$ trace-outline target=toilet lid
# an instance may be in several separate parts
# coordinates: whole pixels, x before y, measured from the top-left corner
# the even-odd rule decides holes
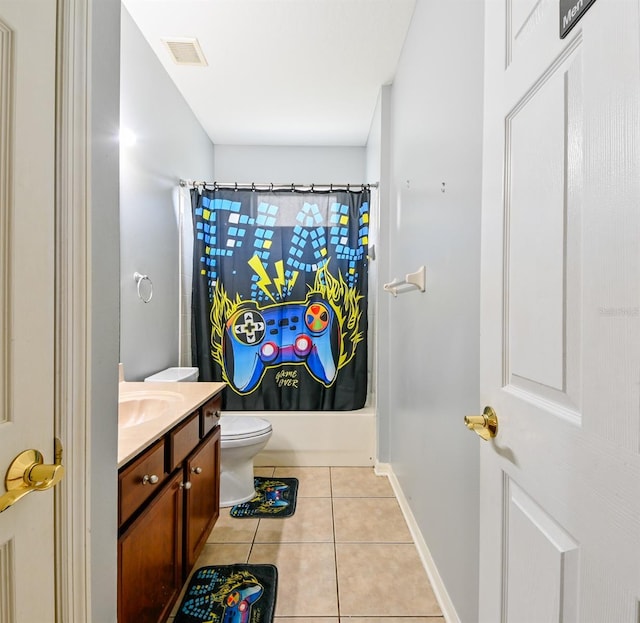
[[[270,422],[262,418],[247,416],[239,416],[223,415],[220,421],[222,439],[240,439],[257,436],[271,431],[272,427]]]

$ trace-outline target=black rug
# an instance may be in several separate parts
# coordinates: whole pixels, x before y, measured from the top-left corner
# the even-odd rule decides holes
[[[272,565],[235,564],[222,566],[209,566],[198,569],[193,575],[175,618],[175,623],[272,623],[274,614],[277,588],[277,568]]]
[[[262,518],[289,517],[295,513],[298,482],[297,478],[277,478],[255,477],[254,481],[256,490],[256,495],[252,500],[232,507],[230,513],[231,517],[242,518]]]

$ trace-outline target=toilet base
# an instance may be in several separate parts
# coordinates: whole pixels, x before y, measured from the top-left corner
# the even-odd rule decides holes
[[[223,465],[221,465],[220,480],[220,508],[230,507],[251,500],[256,494],[254,483],[253,462],[249,461],[243,465],[236,464],[233,470],[225,470]]]

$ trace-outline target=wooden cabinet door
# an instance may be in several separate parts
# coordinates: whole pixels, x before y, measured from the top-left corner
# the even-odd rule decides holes
[[[219,480],[220,442],[220,428],[218,427],[212,435],[205,439],[201,445],[186,462],[187,478],[191,485],[186,494],[186,570],[191,569],[201,551],[212,528],[219,515]]]
[[[182,588],[183,576],[183,491],[181,487],[184,473],[181,469],[118,540],[118,623],[155,623],[166,619]]]

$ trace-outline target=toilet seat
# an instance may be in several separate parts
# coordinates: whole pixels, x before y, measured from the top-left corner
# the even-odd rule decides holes
[[[271,433],[272,427],[270,422],[262,418],[247,416],[239,416],[225,415],[220,419],[221,433],[221,441],[228,441],[249,439]]]

